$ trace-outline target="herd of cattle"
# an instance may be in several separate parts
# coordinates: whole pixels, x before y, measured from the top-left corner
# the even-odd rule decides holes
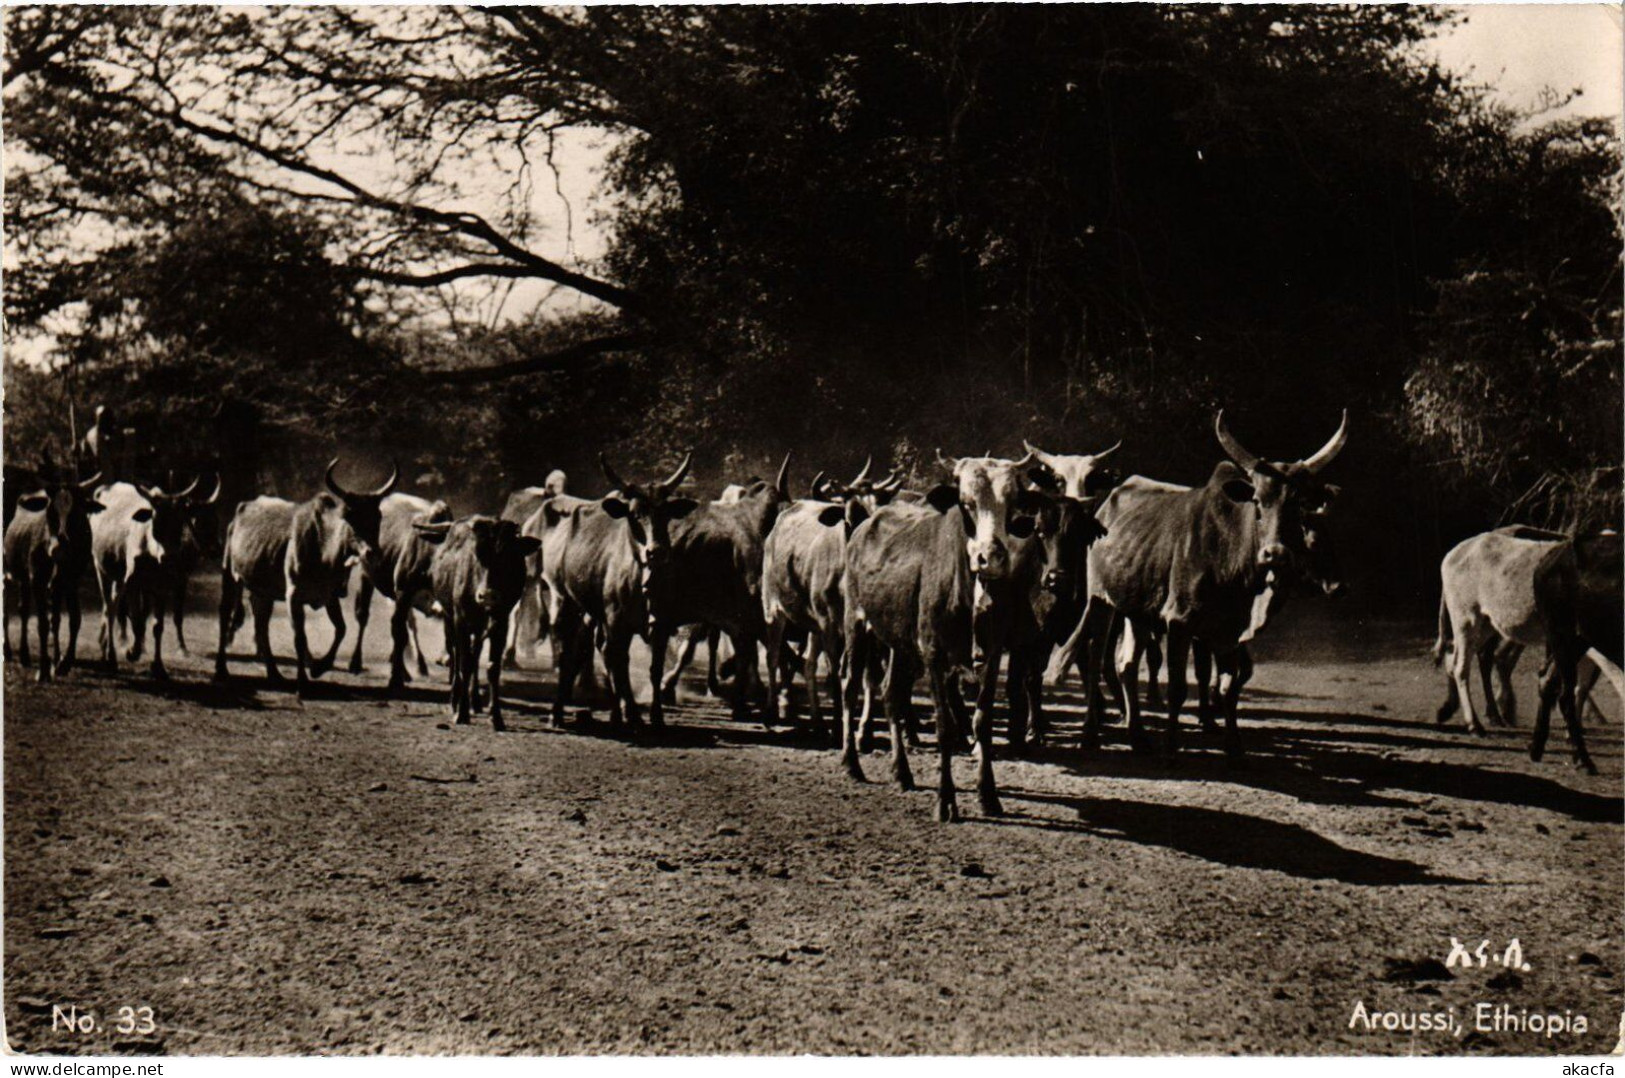
[[[1326,445],[1299,461],[1268,461],[1248,451],[1230,432],[1220,412],[1213,428],[1225,457],[1196,489],[1116,473],[1107,461],[1119,446],[1094,454],[1051,454],[1028,444],[1021,459],[937,456],[946,480],[925,491],[904,490],[900,474],[873,480],[868,463],[849,483],[816,476],[804,498],[791,498],[788,454],[774,481],[753,479],[708,502],[679,495],[693,455],[656,482],[630,481],[599,456],[611,492],[593,500],[567,494],[562,472],[511,496],[502,514],[455,518],[447,504],[396,491],[398,468],[375,490],[349,490],[329,464],[323,490],[302,504],[264,495],[241,503],[218,537],[213,493],[91,478],[82,481],[6,467],[5,580],[24,623],[15,657],[30,665],[28,618],[35,619],[40,681],[72,667],[80,622],[79,581],[93,567],[102,598],[101,661],[116,666],[115,633],[128,634],[127,660],[140,658],[152,622],[152,675],[163,679],[164,620],[171,615],[182,650],[185,586],[207,550],[223,550],[215,678],[228,679],[227,647],[252,610],[256,653],[272,683],[282,683],[267,631],[275,602],[288,604],[298,692],[333,667],[347,630],[341,604],[358,565],[357,634],[363,638],[374,589],[393,601],[389,689],[406,684],[408,649],[425,676],[415,613],[443,618],[453,713],[460,724],[487,701],[493,727],[503,729],[500,672],[548,633],[558,674],[551,721],[562,723],[596,650],[609,679],[610,722],[658,725],[696,640],[709,637],[714,691],[719,637],[733,645],[733,715],[778,724],[798,668],[804,681],[809,727],[826,735],[825,700],[837,719],[842,767],[859,780],[877,706],[889,721],[892,776],[906,790],[914,785],[905,745],[918,745],[911,696],[918,678],[928,679],[938,744],[937,818],[958,819],[951,762],[956,750],[974,755],[981,812],[1001,812],[993,771],[994,704],[1005,656],[1009,750],[1034,752],[1045,740],[1044,673],[1080,668],[1089,691],[1084,746],[1097,745],[1109,687],[1137,752],[1152,747],[1138,697],[1138,670],[1146,662],[1153,705],[1166,662],[1161,749],[1176,750],[1189,659],[1196,663],[1197,717],[1238,757],[1237,697],[1253,671],[1248,645],[1295,587],[1343,590],[1329,525],[1339,489],[1321,476],[1346,443],[1347,415]],[[1540,759],[1554,703],[1562,709],[1576,763],[1592,771],[1575,708],[1577,668],[1588,650],[1621,664],[1621,546],[1616,532],[1583,538],[1513,526],[1468,539],[1445,557],[1437,659],[1450,655],[1450,695],[1438,720],[1462,706],[1471,729],[1482,732],[1468,689],[1468,669],[1478,660],[1489,717],[1500,718],[1490,673],[1498,669],[1505,685],[1522,647],[1540,645],[1548,654],[1531,757]],[[305,610],[324,608],[334,629],[326,654],[310,655]],[[650,700],[640,705],[629,669],[634,637],[648,644]],[[668,647],[686,633],[687,651],[668,674]],[[70,622],[66,648],[59,643],[62,611]],[[348,668],[362,669],[359,638]]]

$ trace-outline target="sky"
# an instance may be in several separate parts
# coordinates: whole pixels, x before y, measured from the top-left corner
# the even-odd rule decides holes
[[[1462,6],[1468,21],[1437,42],[1435,52],[1447,67],[1491,85],[1503,102],[1523,108],[1538,104],[1543,85],[1562,91],[1580,87],[1582,95],[1554,115],[1606,115],[1619,119],[1625,111],[1625,83],[1621,83],[1625,52],[1620,4],[1485,4]]]

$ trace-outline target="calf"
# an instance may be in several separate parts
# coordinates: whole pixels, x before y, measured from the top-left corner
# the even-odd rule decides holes
[[[549,620],[559,667],[552,722],[561,724],[590,637],[586,621],[593,624],[612,683],[611,721],[639,723],[642,717],[629,680],[629,649],[634,636],[652,637],[651,600],[671,567],[670,525],[698,509],[695,501],[671,496],[689,470],[691,453],[668,479],[646,485],[624,482],[602,456],[599,463],[608,481],[617,489],[597,501],[560,503],[555,499],[541,505],[543,536],[540,556],[549,605]],[[651,723],[661,726],[663,719],[657,687],[651,705]]]
[[[507,619],[526,582],[528,558],[539,549],[540,539],[522,535],[516,523],[485,516],[475,516],[454,522],[414,520],[412,527],[421,538],[435,547],[429,568],[432,593],[444,612],[449,657],[451,710],[458,725],[470,722],[480,645],[488,641],[488,678],[492,729],[505,730],[500,701],[501,649],[507,638]]]
[[[452,516],[448,504],[394,491],[380,502],[379,542],[372,555],[361,562],[362,574],[354,605],[358,636],[348,669],[352,673],[362,672],[362,653],[374,589],[392,601],[390,671],[387,691],[402,689],[408,680],[405,662],[406,646],[415,638],[414,607],[431,588],[430,565],[436,552],[431,539],[416,528],[417,524],[451,522]],[[427,668],[420,650],[417,655],[420,674],[427,676]]]
[[[381,505],[398,480],[398,464],[382,487],[368,492],[351,492],[340,486],[333,476],[340,461],[334,459],[325,471],[326,490],[300,504],[265,495],[240,504],[227,530],[222,567],[219,641],[214,677],[227,680],[226,648],[242,620],[241,603],[245,590],[254,614],[256,651],[271,683],[283,682],[269,647],[269,618],[277,600],[287,601],[294,632],[298,692],[302,697],[308,690],[308,681],[331,669],[346,631],[340,600],[347,593],[350,571],[357,562],[370,557],[380,541]],[[304,626],[306,607],[324,607],[335,632],[328,654],[312,663]]]

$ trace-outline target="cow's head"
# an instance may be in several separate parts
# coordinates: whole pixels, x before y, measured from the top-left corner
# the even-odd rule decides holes
[[[957,503],[963,511],[968,538],[966,547],[972,571],[987,582],[1005,579],[1010,571],[1010,546],[1013,539],[1029,539],[1036,527],[1036,515],[1051,499],[1025,485],[1025,470],[1033,462],[1030,454],[1018,461],[987,457],[946,458],[938,451],[939,462],[952,473],[953,483],[936,488],[927,494],[927,502],[940,510]]]
[[[200,476],[182,490],[170,492],[159,486],[137,485],[137,489],[150,505],[151,514],[145,523],[156,552],[150,555],[155,562],[163,564],[165,557],[177,557],[183,549],[201,554],[210,547],[205,545],[218,541],[218,524],[212,508],[220,494],[220,482],[217,476],[212,493],[205,497],[197,494],[201,481]],[[132,556],[128,563],[133,566],[137,559]]]
[[[339,464],[339,458],[334,458],[327,467],[324,480],[327,490],[341,502],[343,520],[349,527],[358,548],[356,552],[365,563],[378,547],[382,518],[381,503],[395,488],[399,475],[398,462],[392,461],[391,475],[382,486],[372,491],[358,492],[348,490],[339,484],[334,474]]]
[[[544,480],[543,489],[550,496],[555,496],[567,493],[567,477],[565,472],[559,469],[552,469]]]
[[[1080,502],[1100,497],[1119,484],[1121,477],[1106,460],[1122,446],[1120,441],[1109,448],[1095,454],[1051,454],[1024,441],[1024,446],[1034,463],[1028,474],[1034,485]]]
[[[1238,502],[1251,504],[1257,519],[1255,554],[1258,569],[1273,572],[1291,571],[1317,585],[1329,596],[1343,591],[1341,572],[1331,541],[1329,516],[1340,489],[1320,479],[1319,473],[1343,448],[1347,434],[1346,409],[1338,430],[1325,445],[1308,457],[1295,462],[1273,462],[1264,460],[1241,445],[1228,430],[1221,410],[1215,418],[1215,434],[1229,458],[1243,474],[1217,477],[1224,495]]]
[[[786,452],[775,480],[771,483],[759,477],[752,477],[741,485],[732,485],[724,491],[719,501],[745,506],[752,519],[752,526],[758,536],[764,537],[771,528],[778,515],[791,500],[788,487],[788,469],[792,453]]]
[[[663,480],[648,485],[628,483],[613,468],[601,453],[599,458],[601,469],[614,490],[599,503],[606,514],[627,523],[641,571],[643,589],[647,592],[664,569],[670,555],[669,523],[689,515],[699,504],[692,499],[671,497],[687,474],[693,458],[690,451],[674,473]]]
[[[869,477],[873,459],[869,457],[855,478],[848,483],[829,479],[820,471],[810,486],[810,495],[814,500],[832,502],[831,506],[821,511],[818,518],[825,526],[842,525],[847,535],[879,508],[890,503],[902,487],[903,477],[895,470],[883,480],[877,482]]]
[[[462,538],[475,603],[488,615],[499,615],[511,610],[520,597],[527,579],[527,559],[540,548],[540,538],[522,535],[518,523],[485,516],[476,516],[459,522],[417,519],[412,523],[416,532],[431,544],[443,544],[455,529],[466,533]]]

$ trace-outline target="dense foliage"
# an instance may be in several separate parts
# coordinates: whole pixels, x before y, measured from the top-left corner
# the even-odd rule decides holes
[[[63,400],[128,402],[213,435],[200,415],[228,401],[263,429],[261,483],[308,473],[313,445],[409,455],[421,481],[487,497],[561,463],[579,476],[602,444],[639,468],[696,445],[706,482],[761,469],[793,445],[808,468],[852,466],[865,452],[930,460],[931,449],[1016,451],[1021,438],[1082,451],[1125,437],[1130,468],[1171,480],[1200,481],[1216,456],[1210,417],[1221,406],[1261,452],[1290,457],[1320,444],[1347,406],[1355,431],[1343,468],[1347,511],[1370,568],[1411,587],[1432,575],[1439,545],[1504,517],[1583,527],[1619,521],[1621,484],[1619,141],[1609,122],[1532,123],[1432,63],[1422,46],[1455,16],[1436,7],[912,5],[724,8],[449,9],[10,9],[7,17],[7,226],[20,240],[4,298],[11,333],[49,329],[60,380],[9,371],[7,452],[25,452]],[[613,140],[603,263],[569,266],[539,254],[525,189],[561,131],[586,126]],[[589,298],[587,311],[484,326],[466,317],[472,286],[535,277]],[[470,213],[470,175],[508,176],[483,216]]]

